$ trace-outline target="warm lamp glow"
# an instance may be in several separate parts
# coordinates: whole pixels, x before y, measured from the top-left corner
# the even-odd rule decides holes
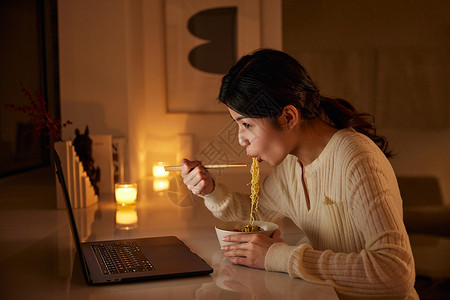
[[[116,183],[115,186],[115,193],[116,203],[123,206],[132,205],[136,204],[137,192],[137,183]]]
[[[169,186],[169,180],[167,179],[154,179],[153,184],[153,188],[155,192],[159,192],[163,191],[168,190]]]
[[[170,174],[164,170],[164,164],[163,162],[159,162],[153,166],[153,176],[156,178],[164,178],[168,176]]]
[[[133,207],[128,207],[118,206],[116,212],[116,224],[118,228],[128,230],[137,227],[137,224],[138,218],[136,209]]]

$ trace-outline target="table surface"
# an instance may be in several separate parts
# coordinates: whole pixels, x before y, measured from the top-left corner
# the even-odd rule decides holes
[[[0,294],[2,299],[20,299],[24,298],[43,299],[109,299],[140,298],[165,299],[338,299],[333,287],[309,283],[300,279],[292,279],[286,273],[269,272],[230,264],[221,251],[213,226],[219,222],[206,208],[201,199],[191,197],[175,177],[170,178],[170,190],[165,192],[154,192],[152,178],[139,181],[138,203],[132,207],[116,207],[113,195],[103,194],[98,203],[86,208],[75,210],[78,230],[82,240],[102,240],[175,235],[214,268],[213,274],[203,276],[98,286],[86,285],[74,247],[66,211],[55,209],[55,185],[51,168],[43,168],[24,174],[1,179],[0,218],[1,229],[0,234]],[[283,221],[280,225],[283,237],[290,244],[295,244],[301,237],[301,233],[291,222]],[[238,189],[246,189],[247,174],[220,174],[222,181],[245,183],[236,185]]]

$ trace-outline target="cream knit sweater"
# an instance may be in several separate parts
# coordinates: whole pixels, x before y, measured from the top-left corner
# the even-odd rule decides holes
[[[266,255],[265,270],[286,272],[292,277],[298,277],[311,282],[332,285],[339,293],[354,296],[392,297],[418,299],[417,294],[413,287],[415,279],[414,262],[408,237],[402,220],[402,202],[394,171],[385,156],[373,142],[365,136],[351,129],[343,129],[334,134],[318,158],[304,168],[294,156],[289,155],[261,185],[258,218],[275,222],[283,217],[289,217],[305,234],[310,242],[294,246],[283,243],[277,243],[271,246]],[[233,193],[219,183],[212,194],[204,196],[205,204],[215,216],[223,220],[248,220],[250,206],[248,195]],[[302,178],[303,171],[307,189],[303,187]],[[310,200],[310,210],[307,206],[306,192]]]

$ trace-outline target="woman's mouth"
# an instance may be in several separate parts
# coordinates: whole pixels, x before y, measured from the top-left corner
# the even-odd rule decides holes
[[[262,159],[261,158],[257,156],[247,155],[249,158],[255,158],[256,157],[258,161],[258,162],[262,162]]]

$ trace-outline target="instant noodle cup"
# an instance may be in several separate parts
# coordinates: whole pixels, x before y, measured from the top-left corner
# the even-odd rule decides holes
[[[231,235],[246,234],[262,234],[271,237],[274,231],[280,227],[276,224],[271,222],[263,221],[254,221],[254,225],[258,226],[262,229],[261,231],[247,232],[242,232],[238,230],[243,227],[249,224],[248,220],[244,221],[237,221],[225,222],[218,224],[215,228],[218,239],[221,247],[225,245],[236,244],[238,242],[227,242],[223,241],[223,237]]]

